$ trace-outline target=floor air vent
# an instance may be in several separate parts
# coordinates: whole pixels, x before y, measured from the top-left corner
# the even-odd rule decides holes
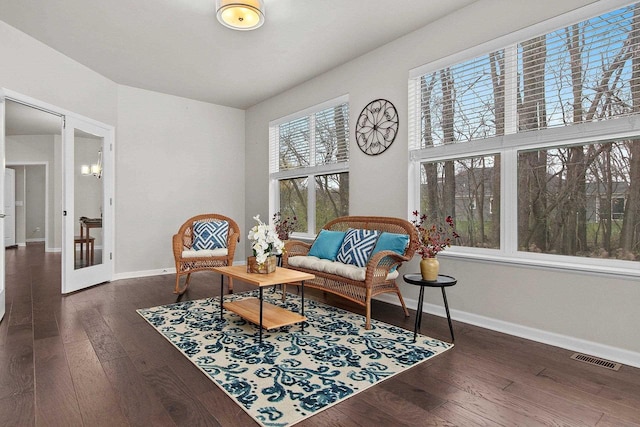
[[[575,353],[570,357],[575,360],[576,360],[593,365],[598,366],[617,371],[621,368],[621,364],[603,359],[579,353]]]

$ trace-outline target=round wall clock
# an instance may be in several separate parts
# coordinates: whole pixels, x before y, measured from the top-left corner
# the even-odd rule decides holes
[[[397,111],[394,106],[390,101],[382,99],[378,99],[369,103],[362,111],[358,119],[355,132],[356,136],[356,140],[360,149],[367,155],[377,155],[382,153],[391,145],[395,138],[398,130],[399,122]]]

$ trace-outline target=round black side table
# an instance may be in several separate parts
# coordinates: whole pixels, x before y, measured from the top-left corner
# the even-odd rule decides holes
[[[420,327],[422,316],[422,310],[424,295],[424,291],[425,287],[437,287],[441,288],[445,308],[452,341],[454,341],[454,334],[447,300],[446,296],[445,287],[453,286],[458,282],[455,278],[445,275],[438,275],[437,280],[433,281],[424,280],[420,274],[405,274],[403,278],[405,282],[414,285],[420,286],[420,290],[418,304],[416,312],[416,317],[414,331],[414,342],[416,341],[417,333]]]

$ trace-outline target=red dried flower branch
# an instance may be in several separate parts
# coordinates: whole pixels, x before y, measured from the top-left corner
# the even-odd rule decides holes
[[[454,240],[460,238],[456,232],[454,222],[451,216],[447,216],[445,220],[445,224],[440,225],[434,224],[427,226],[424,225],[427,218],[427,214],[421,214],[417,211],[413,211],[414,218],[412,222],[418,232],[419,238],[416,251],[423,258],[434,258],[438,253],[451,246]]]
[[[289,217],[282,218],[281,212],[276,212],[273,216],[273,223],[275,227],[276,232],[280,240],[288,240],[290,234],[294,231],[297,224],[297,218],[295,215],[293,218]]]

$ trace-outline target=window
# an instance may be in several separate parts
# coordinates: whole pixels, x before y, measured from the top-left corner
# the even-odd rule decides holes
[[[349,113],[348,98],[345,96],[270,123],[270,144],[271,214],[280,210],[282,216],[296,217],[298,221],[295,232],[311,236],[316,234],[325,223],[340,216],[348,215],[349,197],[349,178],[348,171],[349,149]]]
[[[409,212],[417,206],[435,221],[451,214],[461,238],[453,253],[524,260],[573,268],[615,269],[623,273],[640,274],[640,151],[640,75],[632,69],[640,67],[640,4],[633,4],[610,12],[602,5],[593,5],[544,23],[548,31],[541,31],[539,26],[510,35],[486,45],[488,54],[474,55],[481,47],[410,71],[410,178],[418,184],[410,185]]]
[[[625,197],[614,197],[611,201],[611,219],[619,220],[624,218],[625,201]]]
[[[624,220],[624,197],[618,197],[620,193],[628,193],[627,178],[623,176],[629,172],[629,166],[624,159],[629,159],[629,146],[636,143],[631,140],[617,140],[579,146],[561,147],[529,151],[520,151],[518,161],[518,242],[519,250],[532,252],[604,258],[628,257],[623,248],[622,228]],[[590,161],[583,161],[587,156]]]
[[[420,197],[420,211],[426,213],[430,222],[442,223],[447,216],[455,213],[456,230],[460,236],[456,245],[489,248],[499,248],[500,238],[500,211],[491,207],[491,200],[498,200],[500,193],[500,184],[499,169],[494,166],[500,162],[500,155],[493,156],[483,156],[436,162],[421,162]]]

